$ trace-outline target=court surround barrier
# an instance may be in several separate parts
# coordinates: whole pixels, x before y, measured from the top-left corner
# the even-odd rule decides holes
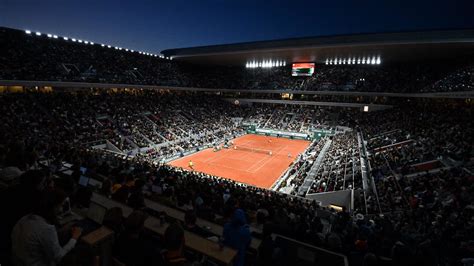
[[[314,139],[318,140],[327,136],[332,136],[336,134],[336,130],[317,129],[313,130],[309,133],[292,132],[288,131],[279,130],[264,128],[259,128],[254,124],[243,124],[244,128],[245,126],[248,134],[256,134],[270,136],[279,137],[283,137],[293,139],[314,140]]]
[[[311,140],[311,135],[303,133],[293,132],[278,130],[262,128],[258,128],[257,129],[255,125],[251,125],[247,127],[247,133],[250,134],[255,134],[268,136],[279,137],[283,137],[292,139]]]

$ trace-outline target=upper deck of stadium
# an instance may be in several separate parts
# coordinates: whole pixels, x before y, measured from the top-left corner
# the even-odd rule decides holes
[[[456,30],[419,31],[407,32],[343,35],[297,38],[265,41],[250,42],[172,49],[161,51],[166,56],[171,57],[175,60],[197,64],[204,64],[242,66],[251,61],[270,60],[279,60],[287,63],[298,62],[307,62],[324,63],[328,60],[339,58],[345,58],[380,57],[383,63],[402,63],[447,60],[455,60],[465,58],[472,58],[474,54],[474,29]]]

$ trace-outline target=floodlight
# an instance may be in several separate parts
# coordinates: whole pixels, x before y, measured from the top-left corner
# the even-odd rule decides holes
[[[74,42],[76,42],[76,39],[74,38],[70,39]]]
[[[31,34],[31,31],[29,30],[25,30],[26,35],[27,34]]]
[[[80,43],[84,42],[80,39],[78,39],[78,42]]]
[[[36,34],[35,32],[36,36],[41,36],[41,32],[36,32]]]
[[[58,39],[58,36],[57,35],[53,35],[54,40],[55,39]]]
[[[377,65],[381,64],[381,60],[380,55],[378,58],[377,56],[376,64],[379,64]]]
[[[52,38],[52,34],[47,34],[48,39],[49,38]]]
[[[67,41],[69,39],[67,37],[63,37],[63,39]]]

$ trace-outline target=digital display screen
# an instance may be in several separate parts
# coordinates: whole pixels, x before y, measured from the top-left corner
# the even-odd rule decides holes
[[[295,63],[293,64],[292,65],[292,76],[312,76],[314,72],[315,63]]]

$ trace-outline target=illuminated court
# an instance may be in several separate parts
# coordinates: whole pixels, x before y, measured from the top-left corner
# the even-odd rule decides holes
[[[193,162],[195,171],[201,172],[230,179],[243,183],[252,185],[263,188],[270,188],[274,183],[286,170],[299,154],[303,152],[309,145],[311,141],[301,140],[297,140],[257,135],[245,135],[232,140],[237,149],[232,148],[215,151],[211,148],[199,152],[176,160],[169,163],[171,165],[184,168],[190,170],[189,165],[190,160]],[[287,156],[291,153],[291,157]]]

